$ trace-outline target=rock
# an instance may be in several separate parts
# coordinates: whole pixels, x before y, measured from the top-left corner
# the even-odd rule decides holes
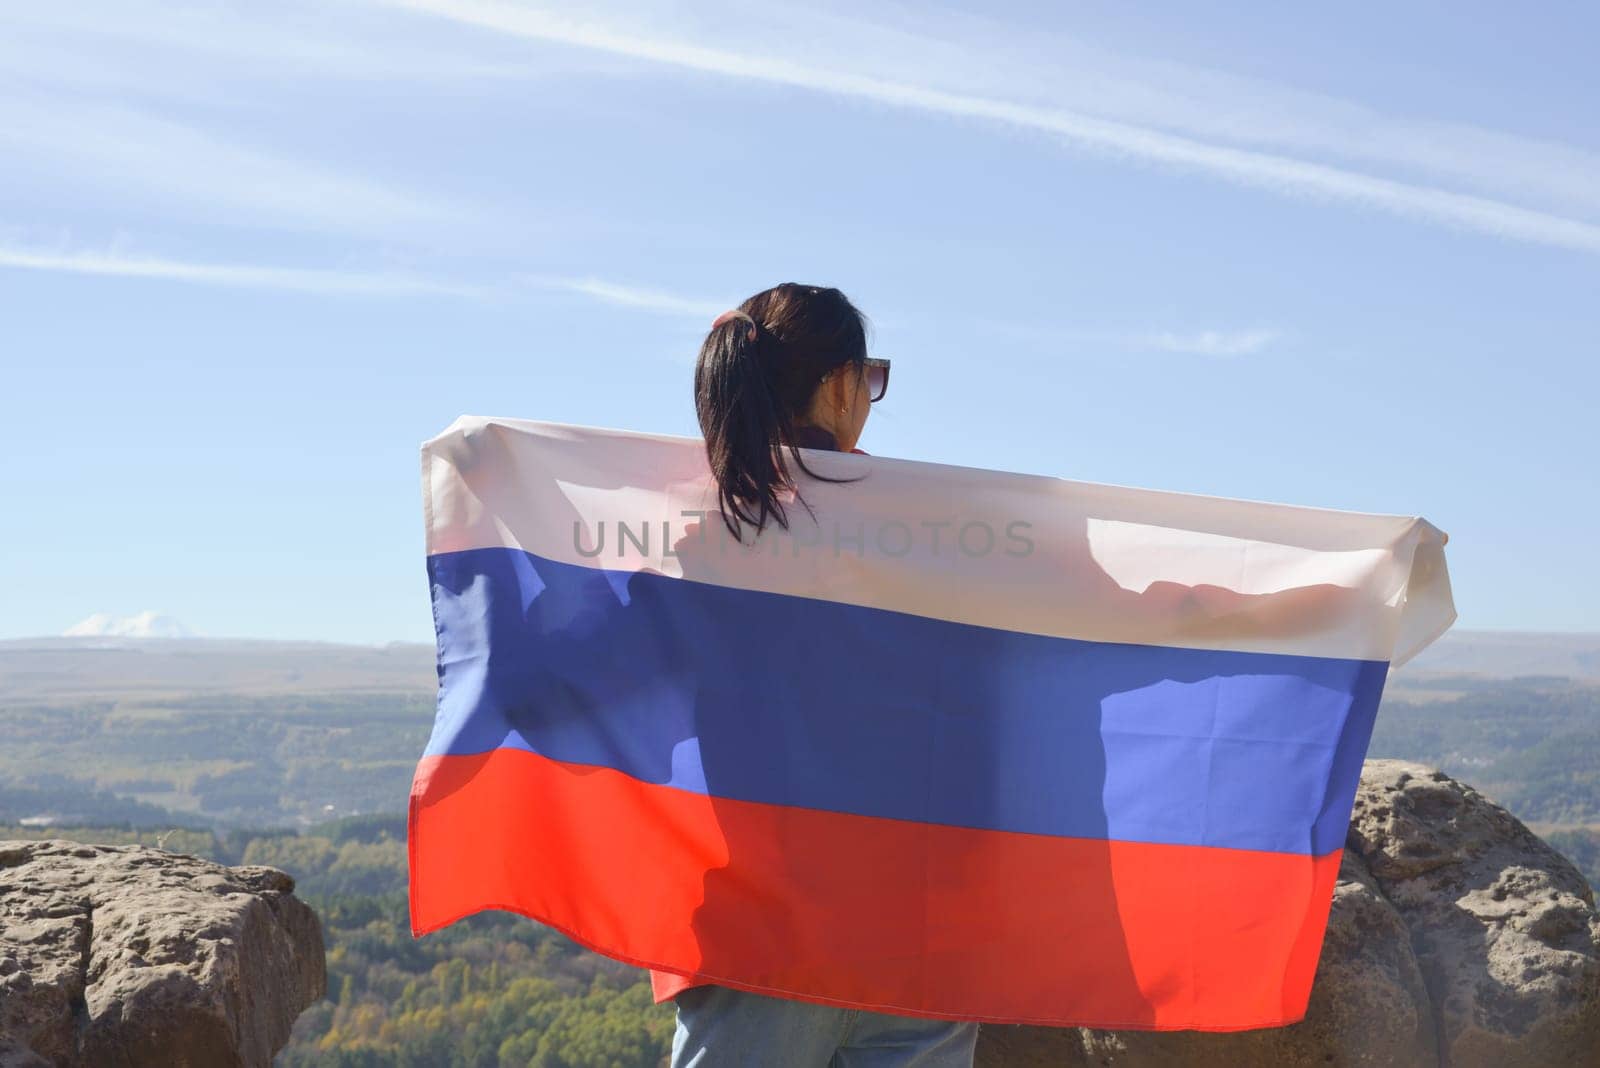
[[[1508,813],[1466,785],[1426,766],[1398,761],[1368,762],[1354,808],[1348,844],[1362,853],[1386,895],[1407,926],[1432,999],[1440,1043],[1440,1063],[1459,1068],[1482,1065],[1600,1065],[1600,922],[1592,890],[1577,869]]]
[[[326,974],[321,925],[313,911],[293,895],[294,880],[279,870],[255,866],[231,867],[146,846],[83,845],[63,840],[0,841],[0,1068],[55,1066],[210,1068],[270,1065],[299,1013],[326,992]]]
[[[1234,1033],[1121,1031],[983,1025],[976,1064],[983,1068],[1049,1066],[1232,1068],[1353,1065],[1535,1068],[1600,1066],[1600,918],[1592,891],[1572,864],[1474,789],[1435,770],[1404,761],[1370,760],[1364,767],[1314,984],[1305,1019],[1284,1027]]]

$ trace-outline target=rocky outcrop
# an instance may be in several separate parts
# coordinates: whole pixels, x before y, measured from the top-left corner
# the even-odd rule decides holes
[[[1364,767],[1308,1011],[1303,1021],[1285,1027],[1233,1033],[1115,1031],[992,1026],[981,1027],[977,1064],[983,1068],[1092,1065],[1110,1068],[1238,1068],[1342,1065],[1465,1068],[1539,1068],[1600,1066],[1600,923],[1593,892],[1573,865],[1477,791],[1431,768],[1403,761],[1372,760]]]
[[[326,978],[321,927],[312,909],[293,896],[294,879],[279,870],[256,866],[231,867],[150,847],[87,845],[62,840],[0,841],[0,1068],[60,1066],[198,1068],[265,1067],[286,1041],[298,1013],[325,993]]]

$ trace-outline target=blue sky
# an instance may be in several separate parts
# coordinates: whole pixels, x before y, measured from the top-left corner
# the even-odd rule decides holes
[[[204,635],[430,641],[416,447],[463,412],[693,434],[692,359],[714,313],[779,280],[839,285],[873,319],[873,349],[895,360],[892,392],[870,418],[862,446],[874,453],[1225,496],[1424,516],[1446,531],[1461,628],[1600,630],[1595,405],[1600,393],[1600,75],[1591,58],[1600,18],[1571,5],[1534,14],[1490,4],[1203,9],[1190,5],[520,4],[505,0],[325,0],[271,4],[86,2],[11,10],[0,43],[0,345],[9,436],[0,637],[58,633],[93,612],[164,611]]]

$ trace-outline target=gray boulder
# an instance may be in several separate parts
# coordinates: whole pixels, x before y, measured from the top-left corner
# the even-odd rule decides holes
[[[1478,791],[1434,769],[1405,761],[1369,760],[1364,767],[1306,1018],[1284,1027],[1234,1033],[1121,1031],[983,1025],[976,1062],[981,1068],[1051,1066],[1242,1068],[1340,1065],[1467,1068],[1600,1067],[1600,918],[1592,890],[1572,864]]]
[[[63,840],[0,841],[0,1068],[56,1066],[214,1068],[266,1066],[288,1040],[292,1023],[327,988],[321,924],[312,910],[293,895],[294,879],[279,870],[256,866],[231,867],[146,846],[85,845]]]

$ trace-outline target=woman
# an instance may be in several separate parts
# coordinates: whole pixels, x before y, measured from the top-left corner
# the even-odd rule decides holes
[[[695,374],[696,407],[726,524],[735,538],[761,531],[771,521],[787,528],[786,498],[806,506],[793,475],[793,467],[816,479],[796,447],[854,452],[873,402],[885,395],[889,363],[867,357],[864,317],[838,289],[785,283],[757,294],[718,318],[701,348]],[[971,1068],[978,1025],[835,1007],[728,988],[706,980],[651,970],[655,1001],[677,1000],[677,1022],[672,1051],[672,1068],[873,1066],[879,1068]]]

